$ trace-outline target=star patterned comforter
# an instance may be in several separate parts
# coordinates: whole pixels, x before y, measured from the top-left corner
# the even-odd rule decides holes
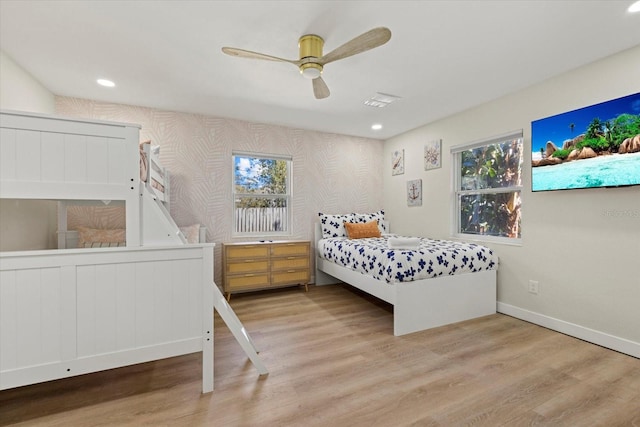
[[[348,239],[343,237],[339,238],[327,238],[319,240],[317,249],[319,256],[337,264],[373,277],[379,280],[389,283],[405,282],[441,276],[469,273],[497,269],[498,263],[498,258],[491,249],[477,244],[420,238],[419,250],[389,249],[388,239],[395,235],[384,235],[379,238]]]

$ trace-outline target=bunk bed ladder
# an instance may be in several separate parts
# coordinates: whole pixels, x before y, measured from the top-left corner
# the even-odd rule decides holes
[[[142,239],[143,245],[168,244],[187,244],[186,240],[165,206],[155,195],[149,184],[141,183],[142,213]]]
[[[268,371],[260,359],[256,347],[243,325],[238,318],[215,283],[213,283],[214,295],[214,307],[234,336],[237,341],[240,345],[257,370],[260,376],[267,375]]]

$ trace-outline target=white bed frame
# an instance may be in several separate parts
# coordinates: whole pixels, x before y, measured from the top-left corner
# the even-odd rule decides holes
[[[213,244],[146,248],[78,249],[0,253],[0,390],[195,352],[203,352],[202,391],[213,391]]]
[[[79,120],[20,112],[0,111],[0,198],[74,201],[111,200],[125,203],[127,247],[8,252],[0,253],[0,390],[194,352],[202,352],[202,391],[213,391],[213,308],[217,309],[260,373],[267,374],[266,368],[260,363],[251,340],[213,281],[214,244],[185,245],[167,211],[158,207],[159,201],[139,180],[139,127],[135,125]]]
[[[319,222],[315,228],[316,256],[315,285],[335,284],[341,281],[361,290],[393,305],[393,319],[394,335],[399,336],[427,329],[496,313],[497,304],[496,285],[496,270],[485,271],[392,284],[381,281],[326,260],[318,255],[317,242],[323,237]]]
[[[142,147],[147,163],[145,179],[139,181],[140,195],[143,201],[141,208],[146,221],[142,222],[142,244],[149,243],[161,243],[174,244],[187,243],[185,236],[179,230],[175,232],[177,226],[170,214],[170,195],[171,187],[169,170],[160,163],[158,150],[152,150],[150,143],[143,143]],[[59,200],[57,204],[57,221],[58,225],[57,240],[59,249],[77,248],[78,238],[78,231],[67,229],[67,208],[73,206],[124,206],[124,200],[85,200],[69,199],[67,200]],[[206,227],[200,227],[198,243],[206,243]],[[160,191],[152,185],[153,180],[163,186],[164,191]]]

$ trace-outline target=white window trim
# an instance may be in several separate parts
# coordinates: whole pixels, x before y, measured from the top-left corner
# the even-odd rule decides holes
[[[485,235],[460,233],[460,197],[464,195],[473,194],[491,194],[511,192],[515,190],[520,191],[520,196],[522,201],[522,195],[523,185],[518,186],[473,190],[457,190],[461,187],[460,182],[461,166],[458,154],[471,149],[519,138],[523,140],[523,130],[519,129],[495,136],[466,143],[453,146],[450,149],[452,177],[451,182],[452,186],[451,197],[451,214],[452,220],[450,233],[452,238],[463,240],[491,243],[495,243],[516,246],[522,246],[522,237],[515,238]]]
[[[267,237],[284,236],[288,237],[292,235],[292,211],[293,189],[293,160],[292,156],[279,154],[261,153],[233,150],[232,153],[231,184],[232,182],[231,197],[231,209],[232,227],[231,234],[232,238],[239,237]],[[235,201],[237,193],[235,191],[235,157],[248,157],[265,159],[284,160],[288,162],[286,181],[287,179],[287,193],[283,195],[259,195],[260,198],[281,198],[284,196],[287,200],[287,219],[288,229],[284,231],[270,232],[237,232],[235,226]]]

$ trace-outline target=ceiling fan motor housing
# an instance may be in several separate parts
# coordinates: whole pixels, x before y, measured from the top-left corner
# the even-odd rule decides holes
[[[322,53],[324,41],[322,38],[316,35],[311,34],[302,36],[299,40],[299,56],[302,63],[299,67],[301,73],[305,78],[314,79],[321,76],[323,66],[315,62],[314,61],[322,57]]]

